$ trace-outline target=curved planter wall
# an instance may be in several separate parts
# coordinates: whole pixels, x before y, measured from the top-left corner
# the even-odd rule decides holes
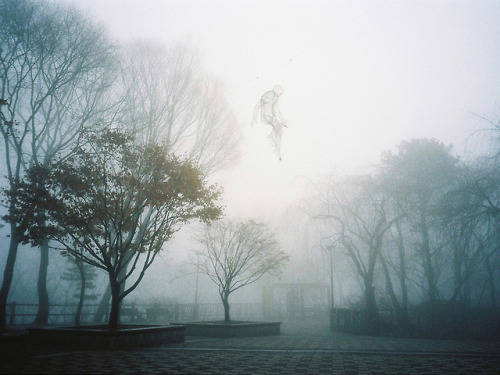
[[[197,322],[175,323],[170,323],[175,325],[179,324],[186,327],[186,335],[191,336],[218,337],[243,337],[260,336],[279,335],[282,322],[232,322],[228,325],[218,321],[214,322],[208,321],[206,322]]]
[[[156,346],[166,344],[184,342],[186,327],[178,325],[160,326],[128,326],[124,325],[115,330],[111,331],[105,326],[58,327],[29,329],[29,340],[36,344],[48,344],[65,346],[93,348],[106,348],[111,349],[118,348],[133,347]]]

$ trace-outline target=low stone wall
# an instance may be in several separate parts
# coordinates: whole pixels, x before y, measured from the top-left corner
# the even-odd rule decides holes
[[[229,325],[218,321],[214,322],[209,321],[205,322],[171,323],[174,324],[181,324],[186,327],[186,336],[219,337],[241,337],[262,336],[279,335],[280,333],[281,322],[231,322]]]
[[[110,349],[132,347],[157,346],[167,344],[183,342],[185,338],[186,327],[177,325],[173,326],[140,326],[121,326],[119,329],[111,331],[105,326],[60,327],[43,328],[29,329],[29,340],[35,344],[44,344],[76,347],[95,348],[105,348]]]

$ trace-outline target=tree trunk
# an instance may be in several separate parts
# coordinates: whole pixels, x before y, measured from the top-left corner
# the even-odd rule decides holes
[[[407,305],[399,302],[395,293],[389,271],[385,259],[381,257],[381,262],[385,276],[386,280],[386,287],[392,303],[400,329],[404,335],[410,335],[414,332],[408,314]]]
[[[374,288],[371,281],[365,281],[365,299],[364,322],[364,330],[366,334],[371,335],[378,335],[380,332],[379,316],[375,298]]]
[[[111,297],[111,288],[109,283],[102,297],[96,312],[94,316],[93,322],[96,323],[102,323],[104,318],[105,319],[108,317],[109,305]]]
[[[221,297],[224,308],[224,320],[225,324],[229,324],[230,322],[230,307],[228,299],[229,295],[229,294],[224,293],[220,295],[222,296]]]
[[[38,299],[39,301],[37,314],[34,321],[34,324],[41,325],[45,325],[48,323],[49,309],[49,298],[47,290],[47,273],[49,262],[49,248],[47,240],[43,240],[42,244],[40,246],[40,261],[38,279],[37,287],[38,291]]]
[[[125,276],[127,272],[128,266],[128,261],[127,264],[125,264],[121,270],[118,275],[118,279],[123,281],[121,283],[119,286],[119,295],[121,295],[124,293],[126,285],[126,280]],[[119,315],[117,324],[118,323],[119,325],[121,322],[121,310],[118,315]],[[121,303],[120,305],[120,310],[121,308]]]
[[[81,282],[79,301],[76,312],[75,317],[75,326],[79,326],[80,324],[80,319],[83,306],[84,298],[85,298],[86,282],[86,278],[84,264],[82,261],[77,261],[77,266],[80,274]]]
[[[437,294],[438,296],[436,281],[431,252],[429,238],[428,227],[426,223],[425,214],[425,210],[422,210],[421,215],[421,219],[420,224],[422,229],[423,242],[422,246],[423,258],[423,262],[424,274],[427,280],[428,286],[428,291],[430,314],[430,328],[432,332],[437,325]]]
[[[490,297],[490,306],[493,313],[495,316],[497,313],[496,292],[495,282],[494,277],[494,272],[490,262],[490,257],[489,259],[490,254],[486,254],[484,257],[485,261],[485,267],[486,265],[488,283],[489,287]]]
[[[110,312],[108,325],[111,330],[117,329],[119,323],[120,303],[121,302],[120,295],[120,285],[117,281],[110,278],[111,296],[111,308]]]
[[[17,255],[18,248],[19,244],[17,233],[17,229],[15,225],[11,223],[11,237],[7,259],[5,266],[4,272],[4,276],[2,284],[0,291],[0,333],[4,332],[6,328],[6,312],[8,296],[12,282],[13,277],[14,273],[14,267]]]
[[[487,278],[489,286],[490,296],[490,306],[493,316],[497,316],[496,329],[496,335],[500,337],[500,316],[496,315],[498,310],[496,300],[496,290],[494,276],[494,270],[491,265],[490,258],[491,253],[484,256],[487,273]]]
[[[408,290],[406,282],[407,277],[406,274],[406,260],[405,247],[403,241],[403,236],[399,220],[395,224],[398,234],[398,244],[399,266],[399,282],[401,290],[401,304],[403,309],[407,312],[408,310]]]

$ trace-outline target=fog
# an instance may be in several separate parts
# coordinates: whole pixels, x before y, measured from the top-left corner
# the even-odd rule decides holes
[[[268,276],[230,296],[232,302],[262,302],[262,289],[273,283],[302,283],[330,285],[330,263],[324,239],[330,235],[324,224],[312,223],[304,202],[314,197],[327,176],[361,174],[373,170],[380,162],[381,153],[388,151],[397,153],[400,142],[432,137],[447,145],[453,145],[452,154],[465,161],[487,154],[490,145],[476,133],[490,126],[487,120],[498,118],[500,98],[500,20],[500,3],[495,1],[360,1],[168,0],[64,0],[64,4],[78,7],[93,20],[102,23],[118,43],[146,40],[166,45],[186,44],[200,51],[202,66],[206,74],[217,79],[236,117],[241,140],[240,157],[229,167],[210,175],[210,180],[224,188],[222,201],[226,217],[238,220],[251,219],[265,223],[276,232],[281,246],[291,256],[280,278]],[[179,232],[167,243],[139,286],[126,300],[138,302],[220,303],[217,288],[205,275],[196,275],[192,253],[199,245],[190,239],[197,226],[188,226]],[[279,108],[287,123],[281,145],[282,161],[278,160],[267,138],[272,127],[261,123],[250,126],[254,104],[275,85],[281,85],[284,91],[279,100]],[[36,281],[39,251],[24,245],[19,252],[9,302],[37,303]],[[343,307],[355,305],[362,297],[363,285],[352,263],[338,250],[333,267],[335,305]],[[50,260],[48,286],[52,301],[68,301],[68,289],[61,284],[60,273],[68,261],[52,251]],[[5,264],[8,241],[6,225],[2,230],[0,266]],[[416,290],[409,298],[416,303],[426,298]],[[97,289],[105,290],[106,276],[101,272]],[[375,283],[382,289],[384,282],[381,272]],[[326,306],[329,298],[327,293],[319,297]]]
[[[483,126],[475,115],[491,118],[497,113],[499,99],[498,82],[498,23],[494,17],[499,5],[492,1],[421,2],[393,1],[151,1],[84,1],[74,2],[107,26],[113,35],[121,40],[141,38],[169,43],[188,40],[197,44],[202,52],[204,65],[208,71],[222,80],[227,89],[229,99],[244,134],[243,157],[233,169],[215,177],[224,187],[228,215],[266,216],[286,207],[297,195],[302,180],[325,174],[335,168],[350,169],[377,163],[381,152],[392,149],[404,139],[434,137],[454,147],[456,153],[465,154],[467,137]],[[266,138],[271,127],[261,125],[250,128],[253,107],[262,94],[278,84],[285,90],[280,100],[281,111],[289,125],[284,130],[281,163],[275,158]]]

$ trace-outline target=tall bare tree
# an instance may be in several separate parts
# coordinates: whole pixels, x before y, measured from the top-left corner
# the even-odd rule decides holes
[[[3,138],[5,164],[7,180],[4,185],[12,197],[7,208],[10,214],[18,203],[12,190],[27,168],[35,163],[48,164],[57,156],[62,156],[70,147],[83,124],[94,121],[100,97],[110,82],[108,73],[113,60],[111,56],[112,47],[103,31],[75,10],[48,2],[0,0],[0,75],[1,79],[0,96],[0,132]],[[10,242],[0,297],[0,330],[5,329],[5,308],[12,279],[20,236],[24,229],[23,224],[10,222]],[[48,241],[40,243],[41,257],[38,287],[40,300],[36,323],[46,323],[48,316],[48,297],[45,284],[48,261]]]
[[[396,220],[388,235],[387,244],[380,254],[380,260],[386,283],[386,289],[392,304],[396,317],[400,332],[404,335],[413,335],[413,327],[409,315],[409,296],[408,279],[409,259],[405,235],[402,225],[401,220]],[[403,214],[396,209],[399,216],[402,218]],[[395,291],[399,289],[399,294]],[[390,205],[394,205],[393,201]]]
[[[375,287],[374,283],[376,267],[379,260],[386,233],[397,218],[387,217],[388,197],[383,193],[374,179],[370,175],[347,178],[343,181],[327,186],[328,191],[322,195],[319,211],[314,214],[315,218],[330,221],[331,236],[337,237],[362,280],[364,289],[364,305],[363,328],[367,334],[378,334],[380,330],[379,315],[375,297]]]
[[[218,80],[203,72],[201,61],[195,48],[186,43],[169,48],[149,42],[137,42],[123,48],[120,93],[123,97],[124,106],[119,115],[119,120],[130,129],[145,143],[156,140],[164,142],[169,151],[178,154],[185,154],[208,174],[226,168],[238,159],[241,136],[236,120],[226,97],[223,84]]]
[[[454,297],[460,293],[466,296],[472,288],[467,286],[478,272],[485,275],[485,286],[489,291],[489,302],[493,315],[497,315],[497,303],[498,275],[496,271],[500,257],[499,235],[498,227],[500,223],[500,170],[498,166],[498,154],[496,151],[491,155],[477,159],[475,163],[468,166],[460,183],[455,190],[450,193],[448,198],[445,202],[446,206],[451,208],[456,213],[447,223],[449,228],[448,232],[462,228],[468,229],[466,231],[462,230],[452,236],[452,240],[456,242],[455,261],[455,288]],[[499,145],[494,143],[494,151]],[[500,320],[497,324],[500,333]],[[493,132],[499,132],[497,128]]]

